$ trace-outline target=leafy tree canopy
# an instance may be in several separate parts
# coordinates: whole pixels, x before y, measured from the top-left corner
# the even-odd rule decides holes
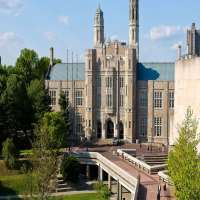
[[[45,113],[41,121],[39,129],[40,132],[44,132],[48,134],[49,135],[48,138],[49,141],[47,142],[49,143],[51,147],[61,147],[64,141],[66,130],[66,124],[61,114],[60,113],[52,112],[49,112]]]
[[[178,200],[198,200],[200,196],[200,158],[197,151],[197,145],[199,142],[197,130],[198,124],[197,120],[193,117],[193,113],[191,109],[192,108],[188,108],[185,119],[182,124],[179,128],[179,138],[173,150],[169,154],[168,165],[169,175],[174,183],[176,190],[176,196]]]

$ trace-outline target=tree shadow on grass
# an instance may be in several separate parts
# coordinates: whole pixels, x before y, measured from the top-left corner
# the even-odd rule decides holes
[[[8,200],[12,199],[19,200],[23,200],[21,198],[17,197],[19,195],[14,190],[8,187],[3,186],[0,182],[0,197],[4,196],[4,198],[2,199]],[[16,196],[16,198],[10,198],[10,196]]]

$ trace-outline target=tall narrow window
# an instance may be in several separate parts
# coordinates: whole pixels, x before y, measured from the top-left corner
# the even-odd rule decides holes
[[[132,40],[135,41],[135,31],[136,30],[132,29]]]
[[[50,90],[49,92],[50,100],[50,104],[51,106],[55,106],[56,104],[56,90]]]
[[[63,90],[65,97],[67,102],[69,102],[69,90]]]
[[[123,107],[124,105],[124,95],[122,94],[120,94],[120,107]]]
[[[147,134],[147,118],[145,117],[141,118],[140,117],[139,126],[139,133],[141,137],[145,137]]]
[[[174,108],[174,91],[170,91],[169,94],[169,106],[170,108]]]
[[[83,130],[82,121],[83,123],[83,117],[79,114],[77,114],[76,119],[76,130],[78,134],[81,134]]]
[[[162,118],[160,117],[155,117],[154,120],[154,126],[155,136],[161,136],[162,134]]]
[[[132,8],[132,18],[133,22],[135,18],[135,10],[136,9]]]
[[[83,104],[83,94],[82,90],[76,90],[75,97],[76,95],[76,106],[82,106]]]
[[[106,101],[107,107],[111,108],[113,105],[113,94],[112,90],[113,84],[113,78],[111,77],[106,77]]]
[[[144,91],[140,91],[139,94],[139,105],[142,107],[147,107],[147,92],[145,89]]]
[[[120,88],[124,88],[124,77],[120,77],[120,83],[119,84]]]
[[[154,108],[162,108],[162,92],[160,91],[155,91],[154,94]]]
[[[90,71],[91,68],[91,60],[88,61],[88,67]]]

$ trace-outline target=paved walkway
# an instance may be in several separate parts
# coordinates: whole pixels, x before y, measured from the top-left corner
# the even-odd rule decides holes
[[[160,200],[175,200],[175,198],[172,191],[173,191],[172,187],[167,187],[167,191],[163,191],[163,184],[160,182],[159,177],[156,173],[156,175],[150,175],[143,171],[137,168],[133,165],[132,164],[116,155],[112,155],[114,150],[115,152],[118,147],[105,146],[99,147],[89,148],[88,151],[93,151],[101,153],[101,154],[114,163],[134,177],[138,177],[139,174],[140,176],[140,184],[139,191],[138,200],[156,200],[157,196],[158,186],[161,185],[161,196]],[[132,144],[128,145],[124,145],[119,148],[132,149],[137,149],[137,155],[146,155],[154,153],[155,154],[160,154],[167,153],[167,149],[164,150],[159,147],[152,147],[152,151],[149,150],[150,146],[145,145],[141,146],[136,144]],[[76,151],[82,151],[85,149],[76,149]]]

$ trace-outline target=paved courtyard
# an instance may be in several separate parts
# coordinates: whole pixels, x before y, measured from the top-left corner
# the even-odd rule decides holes
[[[167,186],[167,190],[165,192],[163,188],[164,184],[159,180],[159,176],[157,174],[151,175],[137,168],[126,160],[124,160],[116,154],[117,149],[121,148],[124,149],[136,149],[137,151],[137,155],[144,155],[155,154],[159,155],[160,154],[167,153],[167,149],[160,146],[153,146],[153,144],[151,149],[151,144],[146,144],[142,145],[136,144],[128,144],[120,146],[116,146],[106,145],[100,144],[99,146],[88,148],[74,148],[73,151],[82,152],[80,151],[98,152],[111,161],[127,172],[131,175],[136,177],[140,176],[140,180],[139,195],[138,200],[152,200],[157,199],[157,193],[159,184],[161,187],[161,200],[170,200],[175,199],[173,194],[173,188],[169,186]]]

